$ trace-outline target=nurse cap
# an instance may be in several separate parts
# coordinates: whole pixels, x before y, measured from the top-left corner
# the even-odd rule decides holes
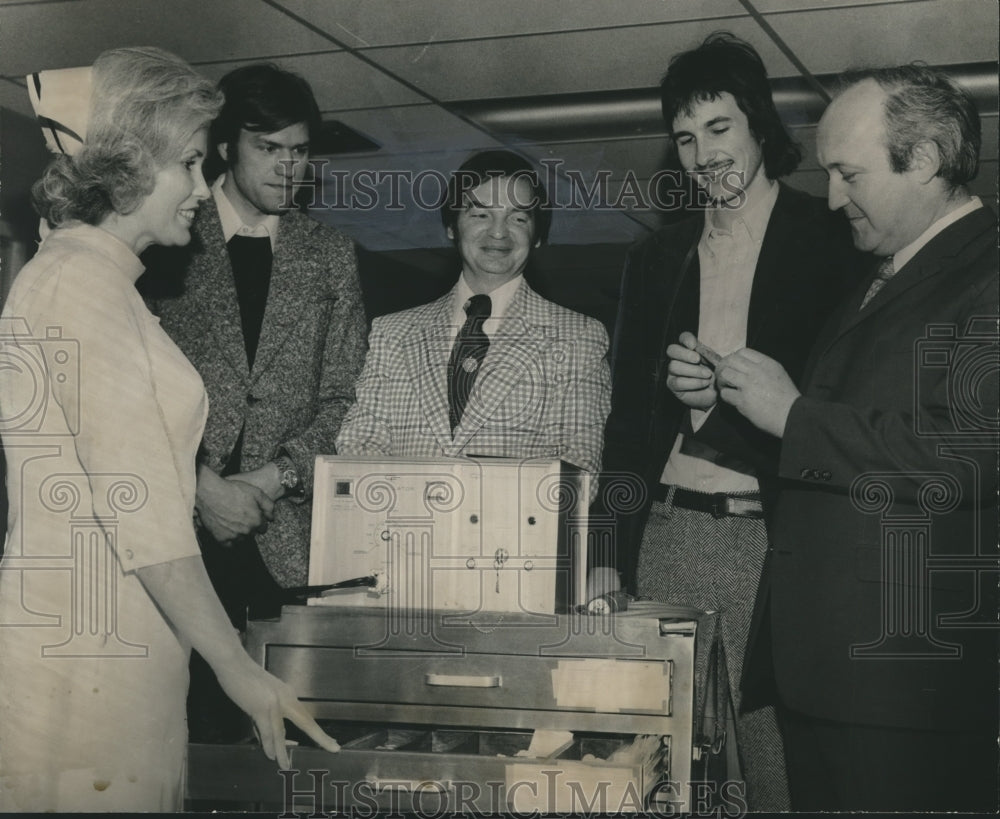
[[[29,96],[48,148],[52,152],[75,156],[83,146],[89,120],[92,82],[92,67],[84,67],[50,70],[33,73],[27,76]]]

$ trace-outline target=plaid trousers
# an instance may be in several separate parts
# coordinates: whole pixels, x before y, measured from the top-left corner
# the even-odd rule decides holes
[[[740,682],[754,601],[767,546],[766,532],[763,520],[735,517],[714,518],[711,514],[673,507],[668,498],[666,503],[653,502],[640,548],[637,568],[638,594],[668,603],[692,605],[700,609],[717,613],[717,618],[707,618],[699,631],[695,662],[696,703],[701,704],[707,678],[710,650],[719,628],[726,668],[720,670],[728,679],[732,709],[736,717],[737,746],[750,811],[786,811],[790,808],[783,745],[773,707],[769,706],[744,714],[740,714]]]

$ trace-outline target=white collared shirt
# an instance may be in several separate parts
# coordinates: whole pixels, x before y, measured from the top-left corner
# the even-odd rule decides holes
[[[983,206],[979,196],[972,196],[970,201],[950,212],[933,223],[915,240],[905,247],[893,254],[893,268],[896,274],[932,239],[946,228],[965,216]]]
[[[487,336],[492,339],[497,331],[501,320],[504,316],[515,293],[523,280],[523,274],[517,276],[486,294],[491,298],[491,317],[484,322],[483,329]],[[451,314],[451,336],[452,342],[467,319],[467,315],[464,308],[469,299],[475,294],[467,282],[463,272],[453,290]]]
[[[728,230],[719,225],[716,210],[708,210],[698,248],[700,279],[698,339],[723,356],[746,347],[750,296],[762,244],[780,186],[760,172],[747,191],[747,201]],[[705,492],[756,491],[758,484],[756,477],[680,452],[684,435],[679,434],[661,477],[662,483]],[[696,430],[705,422],[709,412],[690,409],[692,426]]]
[[[270,240],[272,252],[275,250],[280,222],[279,215],[267,214],[256,226],[250,226],[245,224],[226,195],[222,188],[226,178],[226,174],[222,174],[212,185],[212,193],[219,216],[225,242],[229,241],[234,235],[253,237],[262,237],[267,236]]]

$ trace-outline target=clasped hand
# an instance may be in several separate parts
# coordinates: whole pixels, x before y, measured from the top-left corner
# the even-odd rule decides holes
[[[703,362],[701,355],[695,351],[696,338],[691,332],[682,332],[677,343],[667,346],[668,365],[666,386],[685,405],[693,409],[710,410],[720,399],[734,407],[758,428],[777,437],[782,437],[792,405],[800,393],[780,363],[750,348],[744,348],[723,358],[713,370]]]
[[[677,342],[668,346],[666,352],[669,361],[667,371],[667,386],[679,401],[690,408],[700,410],[709,410],[716,404],[719,397],[715,381],[715,374],[711,368],[702,363],[701,356],[694,349],[696,338],[691,332],[682,332]]]
[[[744,348],[722,359],[716,369],[715,380],[721,399],[735,408],[758,428],[779,438],[783,437],[789,413],[800,393],[781,364],[775,360],[751,348]]]
[[[259,487],[247,481],[241,479],[241,475],[223,478],[204,465],[199,469],[195,508],[200,522],[219,543],[229,543],[240,537],[266,531],[267,525],[274,518],[274,500]]]

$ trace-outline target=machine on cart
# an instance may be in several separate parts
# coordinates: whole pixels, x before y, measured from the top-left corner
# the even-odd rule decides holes
[[[699,611],[640,601],[611,615],[583,614],[588,536],[586,481],[557,460],[377,460],[324,457],[317,460],[311,561],[312,605],[286,606],[277,620],[250,622],[246,647],[261,664],[290,684],[343,749],[334,755],[303,742],[291,752],[291,771],[280,771],[255,745],[191,745],[186,784],[191,807],[218,805],[309,813],[403,811],[444,813],[556,812],[621,813],[656,808],[673,815],[690,805],[695,641]]]

